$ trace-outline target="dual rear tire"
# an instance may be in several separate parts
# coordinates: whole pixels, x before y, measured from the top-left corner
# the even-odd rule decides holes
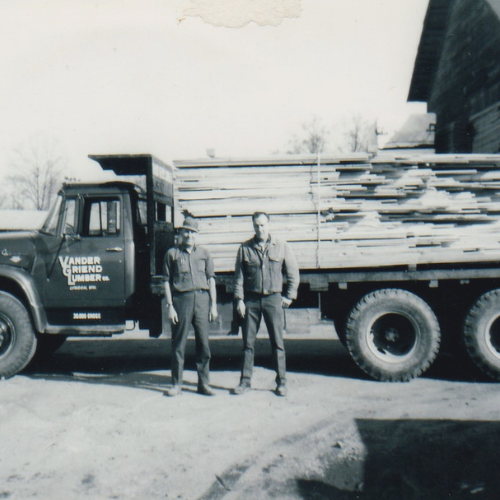
[[[463,330],[465,347],[468,354],[477,367],[490,377],[496,380],[500,380],[500,290],[493,290],[482,295],[475,303],[469,311],[466,317]]]
[[[413,293],[400,289],[382,289],[368,294],[362,298],[352,310],[346,323],[346,345],[354,361],[365,373],[376,380],[396,382],[408,381],[420,375],[429,368],[437,355],[440,345],[440,328],[435,314],[425,301]]]
[[[356,364],[367,374],[376,380],[393,382],[410,380],[422,374],[431,366],[439,351],[441,334],[437,318],[428,304],[413,293],[399,289],[381,289],[364,296],[352,310],[347,321],[345,335],[345,344]],[[488,292],[481,296],[468,311],[463,326],[463,340],[467,354],[477,367],[492,379],[500,380],[500,289]]]

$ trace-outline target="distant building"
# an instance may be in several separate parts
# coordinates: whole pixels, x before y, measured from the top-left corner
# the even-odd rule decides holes
[[[25,210],[0,210],[0,231],[29,230],[39,229],[43,224],[47,216],[47,211]]]
[[[426,102],[429,112],[436,113],[435,147],[437,153],[500,153],[500,0],[429,0],[428,6],[413,73],[408,100]]]
[[[415,114],[410,116],[399,131],[395,133],[381,149],[382,151],[399,152],[410,152],[430,154],[435,152],[434,146],[436,117],[434,113],[429,113],[425,114]]]

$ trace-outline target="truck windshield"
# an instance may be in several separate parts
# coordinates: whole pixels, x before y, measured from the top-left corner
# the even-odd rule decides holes
[[[62,195],[58,195],[50,210],[44,223],[41,229],[41,232],[55,236],[56,236],[60,209],[63,199]]]

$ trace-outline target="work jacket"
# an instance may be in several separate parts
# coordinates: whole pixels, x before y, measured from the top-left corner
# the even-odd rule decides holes
[[[268,240],[262,251],[254,238],[243,243],[238,250],[235,267],[234,300],[245,299],[245,294],[252,293],[267,295],[275,293],[281,293],[283,289],[283,277],[286,277],[286,289],[283,295],[291,300],[296,298],[300,277],[297,263],[289,246],[285,241],[269,236]]]

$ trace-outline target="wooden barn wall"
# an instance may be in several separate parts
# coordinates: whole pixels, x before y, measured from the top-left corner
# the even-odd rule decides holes
[[[428,102],[429,111],[437,113],[436,142],[436,151],[457,153],[478,152],[491,152],[490,150],[482,151],[473,148],[483,142],[474,140],[474,130],[471,126],[471,116],[500,101],[500,19],[485,0],[457,0],[454,4],[448,22],[445,41]]]
[[[500,150],[500,103],[497,103],[472,116],[471,119],[474,129],[474,141],[473,150],[491,153],[498,153]]]

